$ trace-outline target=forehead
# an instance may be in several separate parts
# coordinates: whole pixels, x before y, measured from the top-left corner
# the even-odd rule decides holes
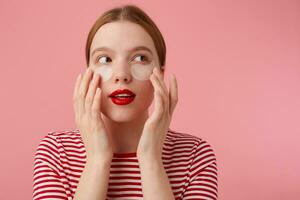
[[[94,37],[91,45],[90,52],[99,47],[105,46],[110,48],[120,53],[124,53],[128,50],[136,46],[141,46],[141,45],[145,46],[149,48],[155,53],[155,47],[152,39],[148,33],[139,25],[131,22],[125,21],[119,21],[117,22],[113,22],[105,24],[99,28]]]

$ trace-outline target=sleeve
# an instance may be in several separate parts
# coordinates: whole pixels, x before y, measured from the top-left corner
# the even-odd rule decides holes
[[[206,141],[201,139],[196,149],[195,154],[194,160],[192,162],[190,170],[190,178],[188,183],[183,194],[182,200],[196,199],[201,200],[218,200],[218,178],[217,163],[215,154],[212,148]]]
[[[61,169],[61,167],[57,143],[55,137],[49,132],[41,141],[36,150],[34,157],[33,180],[33,191],[32,196],[33,200],[49,199],[62,199],[66,200],[68,199],[66,190],[59,172]]]

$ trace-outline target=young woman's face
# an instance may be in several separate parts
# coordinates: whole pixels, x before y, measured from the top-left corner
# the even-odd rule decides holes
[[[153,67],[159,68],[159,59],[152,39],[148,33],[139,25],[128,21],[122,22],[121,21],[104,24],[96,33],[93,39],[90,50],[90,61],[89,66],[93,71],[101,76],[101,83],[99,84],[102,91],[101,100],[101,112],[106,116],[114,121],[121,122],[131,121],[143,114],[147,111],[152,102],[154,95],[154,89],[150,80],[149,77],[152,72]],[[109,95],[114,91],[120,89],[130,89],[135,95],[135,96],[132,102],[128,104],[119,105],[113,102],[113,99]],[[137,47],[144,47],[137,50],[133,49]],[[102,47],[106,49],[98,49]]]

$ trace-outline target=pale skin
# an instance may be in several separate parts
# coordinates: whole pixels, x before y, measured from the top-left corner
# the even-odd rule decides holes
[[[96,34],[91,46],[91,52],[99,46],[105,46],[115,51],[103,52],[108,57],[110,57],[114,66],[114,74],[108,82],[101,82],[101,76],[92,72],[97,66],[91,53],[89,69],[82,75],[80,74],[76,80],[74,92],[74,104],[76,123],[79,129],[86,148],[87,158],[87,162],[78,184],[74,199],[106,199],[108,185],[110,164],[114,153],[121,153],[136,152],[140,167],[141,174],[142,188],[144,199],[175,199],[165,170],[162,161],[162,146],[178,100],[178,90],[176,78],[173,73],[169,82],[169,91],[164,81],[164,73],[156,66],[148,81],[138,81],[133,79],[128,69],[128,58],[137,53],[128,51],[131,47],[144,45],[149,48],[152,53],[140,52],[138,54],[145,54],[159,64],[156,50],[150,36],[137,24],[126,22],[115,22],[106,24],[101,27]],[[119,107],[110,102],[112,101],[107,96],[113,91],[120,88],[128,88],[137,94],[134,105],[125,107]],[[152,102],[154,97],[154,110],[150,117],[148,114],[148,108]]]

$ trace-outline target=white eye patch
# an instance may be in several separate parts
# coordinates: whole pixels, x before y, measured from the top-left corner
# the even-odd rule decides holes
[[[101,75],[101,80],[104,81],[108,81],[112,75],[112,67],[110,66],[102,66],[100,67],[96,69],[95,68],[95,73],[96,73],[100,75]]]
[[[136,79],[140,81],[145,81],[149,79],[154,67],[154,63],[151,63],[147,64],[132,64],[130,67],[131,75]],[[95,69],[95,73],[100,74],[102,78],[103,81],[108,81],[111,77],[113,73],[113,70],[111,65],[105,65],[107,66],[102,66]]]
[[[154,64],[151,63],[147,65],[139,64],[133,64],[131,67],[131,73],[134,78],[141,81],[144,81],[149,79],[154,67]]]

